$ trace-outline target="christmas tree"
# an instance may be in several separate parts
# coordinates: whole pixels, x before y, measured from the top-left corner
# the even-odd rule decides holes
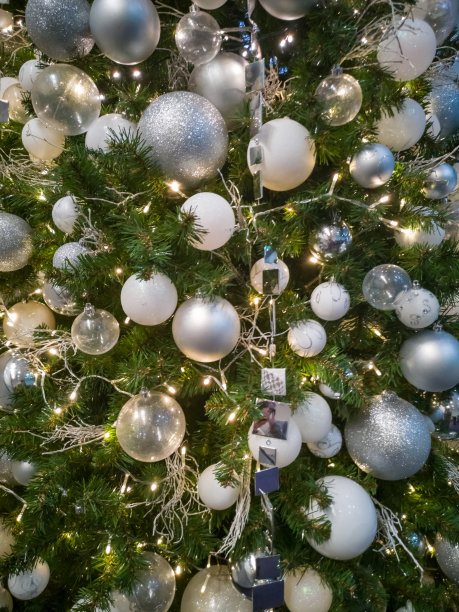
[[[457,150],[459,146],[458,0],[420,0],[415,4],[354,0],[259,0],[201,0],[194,5],[144,0],[13,0],[0,12],[1,64],[0,306],[3,324],[0,336],[0,610],[19,610],[242,612],[251,610],[420,611],[459,610],[459,473],[458,469],[459,361]]]

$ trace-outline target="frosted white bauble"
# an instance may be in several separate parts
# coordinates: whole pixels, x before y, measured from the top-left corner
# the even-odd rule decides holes
[[[5,368],[11,359],[13,357],[14,353],[10,351],[6,351],[0,355],[0,408],[7,411],[11,409],[11,393],[5,383],[4,378],[4,372]]]
[[[56,158],[63,152],[65,144],[65,136],[64,134],[44,125],[39,118],[33,118],[24,125],[21,136],[23,145],[30,155],[41,161],[50,161]]]
[[[39,560],[35,565],[33,569],[17,574],[10,575],[8,578],[8,588],[12,595],[17,599],[24,601],[33,599],[39,596],[45,589],[48,584],[50,577],[50,570],[47,561]]]
[[[319,389],[324,396],[329,398],[332,399],[340,399],[341,395],[342,394],[332,389],[330,386],[323,383],[319,383]]]
[[[278,290],[275,295],[282,293],[288,284],[290,275],[287,265],[282,261],[278,259],[276,263],[269,263],[265,262],[264,258],[260,258],[252,267],[250,273],[250,281],[255,290],[262,294],[267,294],[268,292],[264,290],[263,281],[264,271],[274,270],[278,270]]]
[[[253,425],[250,426],[248,437],[249,448],[255,460],[260,462],[263,465],[272,465],[262,459],[259,455],[260,447],[265,447],[271,450],[276,449],[276,461],[275,465],[280,468],[284,467],[292,463],[296,459],[300,452],[302,444],[302,440],[300,431],[291,414],[290,408],[286,405],[284,406],[278,405],[276,411],[276,421],[288,421],[287,436],[287,440],[255,434],[252,433]]]
[[[342,436],[340,431],[336,426],[332,424],[331,428],[325,436],[320,440],[316,442],[312,442],[307,444],[309,450],[316,456],[323,458],[329,458],[336,455],[340,450],[342,446]]]
[[[310,537],[307,538],[310,545],[323,556],[337,560],[347,560],[355,558],[364,552],[371,544],[376,534],[377,528],[377,517],[374,505],[369,495],[359,484],[348,478],[334,475],[330,475],[317,480],[316,484],[326,487],[328,494],[332,499],[331,504],[322,510],[316,500],[312,500],[307,515],[310,520],[323,518],[331,523],[330,538],[319,544]]]
[[[181,603],[180,612],[252,612],[253,608],[252,602],[236,589],[233,583],[229,567],[225,565],[214,565],[200,571],[194,575],[187,585],[182,597]]]
[[[413,281],[413,287],[401,292],[396,298],[394,303],[396,315],[401,322],[408,327],[414,329],[421,329],[430,326],[438,319],[440,308],[439,302],[434,294],[427,290],[421,287],[418,281]]]
[[[325,346],[327,338],[325,330],[321,324],[314,320],[308,319],[295,324],[288,332],[288,342],[293,351],[297,354],[303,357],[312,357],[320,353]]]
[[[424,132],[426,124],[426,118],[425,113],[420,104],[410,98],[406,98],[400,111],[392,107],[393,116],[383,113],[382,117],[377,123],[377,134],[378,142],[386,146],[393,151],[400,151],[408,149],[418,142]]]
[[[333,594],[329,586],[324,582],[319,574],[310,567],[306,570],[300,569],[287,573],[284,578],[284,590],[285,604],[290,612],[328,612],[331,606],[333,598]]]
[[[191,240],[191,244],[199,250],[208,251],[217,249],[224,245],[231,237],[235,229],[235,219],[233,211],[229,203],[222,197],[217,194],[209,192],[202,192],[194,195],[186,200],[181,208],[182,214],[192,214],[194,218],[196,235],[198,233],[199,240]]]
[[[18,79],[11,77],[4,77],[0,78],[0,99],[3,99],[3,95],[5,92],[11,85],[19,83]]]
[[[390,28],[387,34],[380,42],[377,53],[377,58],[381,67],[389,70],[396,81],[408,81],[418,77],[425,72],[430,65],[435,55],[436,49],[436,39],[435,34],[431,26],[423,20],[416,18],[405,18],[398,22],[395,28]]]
[[[124,284],[121,293],[121,305],[126,315],[135,322],[142,325],[157,325],[166,321],[174,312],[176,308],[178,299],[177,290],[171,280],[165,274],[157,273],[152,275],[146,280],[140,279],[135,275],[130,276]]]
[[[80,260],[80,256],[89,254],[93,251],[78,242],[71,242],[61,245],[55,252],[53,258],[53,267],[64,270],[79,266],[81,262]]]
[[[298,406],[291,419],[296,423],[300,431],[303,443],[316,442],[322,439],[330,429],[332,424],[332,414],[329,405],[323,397],[315,393],[309,393],[303,401]]]
[[[247,156],[249,168],[252,174],[261,171],[262,182],[265,187],[274,191],[286,191],[299,186],[310,176],[315,164],[315,147],[308,130],[299,123],[288,118],[280,118],[266,122],[256,136],[250,141]],[[251,165],[251,149],[261,145],[262,153],[262,163]]]
[[[197,485],[198,494],[204,505],[213,510],[223,510],[229,508],[236,502],[240,492],[240,488],[232,486],[224,486],[216,479],[215,471],[218,467],[218,464],[213,464],[206,468],[199,477]]]
[[[349,309],[350,305],[350,297],[348,291],[341,284],[331,281],[322,283],[316,287],[312,293],[310,303],[312,311],[320,318],[329,321],[334,321],[343,317]]]
[[[35,465],[31,463],[23,461],[11,461],[11,468],[13,476],[17,483],[23,486],[27,486],[34,475],[37,469]]]
[[[428,231],[421,228],[402,228],[395,230],[394,234],[397,244],[402,248],[409,248],[415,245],[422,245],[430,247],[438,246],[443,240],[445,236],[445,229],[439,226],[437,223],[433,222]]]
[[[99,117],[89,126],[85,139],[85,144],[88,149],[93,150],[101,150],[106,153],[110,150],[112,143],[121,137],[127,136],[132,139],[136,132],[136,125],[132,122],[124,118],[121,114],[115,113],[110,113]]]
[[[21,86],[24,91],[29,92],[32,90],[33,83],[38,76],[41,70],[39,67],[39,60],[33,59],[25,62],[21,67],[19,71],[18,79]]]
[[[51,310],[45,305],[35,301],[30,301],[25,303],[21,302],[16,304],[10,308],[5,316],[3,324],[3,330],[6,337],[11,343],[20,348],[30,348],[34,346],[34,342],[33,335],[37,328],[44,325],[50,330],[54,330],[56,326],[55,318]]]
[[[14,543],[14,537],[8,525],[0,518],[0,558],[7,556],[11,554],[12,547]]]
[[[52,213],[53,222],[59,229],[67,234],[71,234],[74,229],[75,223],[80,213],[80,208],[72,195],[68,195],[59,199],[53,206]]]

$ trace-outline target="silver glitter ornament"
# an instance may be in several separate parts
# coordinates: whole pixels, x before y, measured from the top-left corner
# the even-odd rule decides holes
[[[323,109],[321,116],[324,121],[330,125],[335,126],[340,126],[348,123],[353,120],[360,110],[362,102],[362,91],[359,83],[355,78],[348,74],[343,74],[342,70],[337,69],[334,73],[322,80],[315,92],[315,96]]]
[[[61,61],[65,61],[86,55],[90,52],[94,44],[94,40],[90,33],[89,22],[90,4],[85,0],[34,0],[28,0],[25,11],[26,28],[33,42],[40,51],[52,58]]]
[[[151,148],[149,155],[153,165],[158,167],[169,179],[176,180],[184,187],[194,187],[215,177],[226,161],[228,145],[228,135],[225,122],[221,114],[208,100],[192,92],[177,91],[162,95],[152,102],[143,113],[138,125],[140,135],[146,145]]]
[[[459,383],[459,341],[452,335],[442,330],[438,324],[434,330],[424,330],[404,342],[400,350],[400,365],[403,375],[413,386],[424,391],[439,392],[450,389]]]
[[[78,242],[70,242],[64,244],[55,251],[53,258],[53,267],[64,270],[76,267],[80,264],[80,256],[90,254],[91,250]]]
[[[441,129],[438,138],[442,139],[449,136],[459,129],[459,86],[453,82],[449,85],[435,86],[427,97],[428,107],[429,112],[435,114],[439,121]]]
[[[26,266],[33,250],[31,236],[32,230],[28,223],[16,215],[0,211],[0,272],[9,272],[18,270]]]
[[[275,17],[282,20],[290,21],[298,19],[306,15],[315,4],[315,0],[260,0],[260,3],[265,10],[270,14]]]
[[[363,408],[357,416],[349,420],[346,424],[344,434],[347,449],[351,457],[359,468],[379,479],[394,481],[403,479],[413,475],[423,467],[430,453],[431,443],[430,433],[423,416],[415,407],[392,392],[384,391],[381,396],[376,396],[367,407]]]
[[[4,383],[9,391],[12,392],[17,387],[22,384],[28,387],[36,385],[37,378],[37,374],[32,370],[30,362],[26,358],[19,354],[13,354],[4,369],[3,374]]]
[[[440,306],[438,301],[434,294],[427,290],[420,287],[419,281],[413,281],[413,287],[401,292],[394,301],[395,311],[398,318],[404,325],[413,329],[421,329],[429,326],[435,322],[439,316]]]
[[[439,535],[437,535],[435,542],[435,557],[441,569],[447,578],[455,582],[459,582],[459,545],[453,545],[445,538]]]
[[[343,253],[346,252],[352,241],[352,236],[348,226],[344,223],[341,222],[322,226],[317,232],[314,240],[313,251],[319,255],[326,258],[330,258]]]
[[[457,0],[417,0],[416,4],[410,8],[414,17],[424,20],[431,26],[435,34],[438,47],[443,43],[455,27],[459,6]]]
[[[74,316],[80,313],[80,309],[76,306],[76,302],[66,289],[57,285],[53,282],[46,282],[43,287],[42,292],[43,298],[48,307],[56,313],[67,316]]]
[[[221,45],[222,37],[218,22],[209,14],[193,6],[188,14],[186,14],[182,17],[177,25],[175,36],[176,45],[180,54],[189,62],[198,65],[211,61],[219,52]]]
[[[445,197],[451,193],[456,188],[458,179],[456,171],[450,164],[442,163],[428,174],[424,184],[423,194],[429,199],[440,199]]]
[[[407,272],[400,267],[392,264],[382,264],[371,269],[366,275],[363,281],[362,288],[363,295],[370,305],[379,310],[393,310],[395,307],[394,302],[397,296],[403,291],[411,287],[411,281]]]
[[[160,22],[156,8],[150,0],[94,0],[89,17],[91,32],[102,53],[117,63],[127,65],[134,65],[147,59],[155,50],[160,38]]]
[[[144,612],[166,612],[172,604],[175,594],[176,586],[175,575],[171,566],[164,558],[157,554],[146,550],[142,555],[148,566],[136,574],[133,589],[133,594],[128,598],[136,604],[135,609]]]
[[[199,297],[190,298],[180,306],[174,316],[172,327],[173,338],[178,347],[188,358],[205,363],[216,361],[224,357],[232,351],[238,342],[240,334],[240,322],[238,314],[232,305],[226,300],[220,297],[211,299]]]
[[[215,565],[197,572],[189,582],[183,594],[180,611],[183,612],[252,612],[253,608],[252,602],[236,589],[232,582],[230,570],[227,566],[221,565]]]
[[[374,143],[366,145],[358,152],[353,157],[349,167],[352,178],[360,185],[365,188],[370,189],[379,187],[387,182],[391,177],[395,168],[395,161],[392,152],[384,145]]]

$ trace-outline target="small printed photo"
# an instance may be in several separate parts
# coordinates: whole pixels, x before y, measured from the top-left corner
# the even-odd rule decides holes
[[[257,405],[262,414],[262,418],[254,423],[253,426],[252,433],[259,436],[275,438],[285,440],[287,439],[288,421],[280,420],[276,420],[277,406],[277,402],[269,400],[261,400]]]
[[[271,466],[275,466],[277,458],[277,452],[275,448],[268,447],[264,447],[260,446],[259,449],[259,456],[258,460],[261,464]]]

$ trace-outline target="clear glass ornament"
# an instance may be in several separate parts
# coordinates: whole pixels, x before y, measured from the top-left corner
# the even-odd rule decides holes
[[[327,258],[330,258],[345,252],[352,242],[352,235],[348,226],[345,223],[339,222],[328,225],[324,225],[317,231],[313,247],[313,251],[320,256]]]
[[[335,126],[343,125],[353,120],[360,110],[362,102],[362,91],[359,83],[355,78],[348,74],[344,74],[340,69],[335,69],[331,75],[322,80],[316,90],[315,95],[316,98],[323,108],[322,115],[323,120],[330,125]]]
[[[175,39],[177,47],[181,55],[188,61],[196,65],[202,64],[210,61],[217,55],[220,49],[222,38],[219,25],[213,17],[205,12],[195,8],[181,18],[176,28]]]
[[[186,423],[183,411],[177,401],[168,395],[154,391],[143,391],[138,395],[132,397],[122,408],[117,419],[116,432],[119,444],[128,455],[139,461],[148,462],[156,462],[164,459],[176,451],[182,442],[185,432]]]
[[[85,353],[93,355],[98,355],[106,353],[114,347],[118,341],[120,332],[119,324],[112,314],[102,309],[96,309],[90,304],[86,304],[84,311],[74,321],[72,325],[71,332],[72,340],[79,350]]]
[[[66,316],[74,316],[78,314],[79,310],[76,305],[76,302],[66,288],[58,286],[53,282],[46,282],[43,287],[42,292],[43,298],[48,307],[56,313]]]
[[[383,264],[375,267],[366,274],[363,282],[362,289],[365,299],[375,308],[379,310],[395,310],[394,301],[399,293],[411,287],[411,281],[407,272],[400,267],[392,264]]]
[[[37,374],[32,370],[30,362],[26,358],[19,354],[13,354],[4,369],[3,374],[4,382],[8,390],[11,392],[19,385],[23,384],[27,387],[33,386],[36,384]]]
[[[23,103],[23,98],[24,92],[18,84],[13,84],[4,91],[3,99],[9,102],[9,116],[11,120],[24,124],[29,121],[31,117]]]
[[[174,571],[166,560],[158,554],[148,551],[143,553],[143,557],[148,563],[148,567],[137,574],[131,598],[136,604],[136,609],[146,612],[166,612],[170,607],[174,599],[176,587],[175,576]]]

